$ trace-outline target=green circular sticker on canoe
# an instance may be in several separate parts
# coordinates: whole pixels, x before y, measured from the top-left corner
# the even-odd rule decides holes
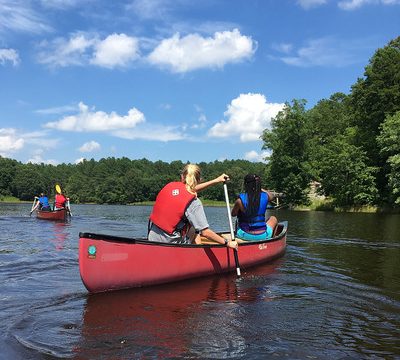
[[[96,246],[94,245],[90,245],[88,248],[88,253],[90,256],[94,256],[96,253]]]

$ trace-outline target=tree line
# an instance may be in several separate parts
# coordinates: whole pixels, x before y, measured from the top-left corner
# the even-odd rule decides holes
[[[29,201],[42,192],[46,193],[49,197],[54,197],[55,189],[55,184],[59,184],[72,203],[125,204],[149,201],[154,201],[158,193],[165,184],[171,181],[179,181],[181,172],[186,163],[179,161],[168,163],[161,161],[152,162],[146,159],[132,160],[125,157],[121,158],[103,158],[98,161],[92,160],[84,160],[78,164],[64,164],[56,165],[34,164],[30,163],[26,164],[11,159],[0,157],[0,196],[13,196],[21,200]],[[244,176],[249,173],[259,174],[266,179],[266,165],[260,162],[255,163],[244,160],[226,160],[209,163],[202,162],[198,164],[202,171],[202,177],[204,181],[210,180],[224,173],[230,176],[228,188],[232,197],[242,191],[242,185]],[[202,192],[201,197],[208,200],[224,201],[225,197],[222,186],[213,186]]]
[[[400,36],[376,51],[365,68],[364,76],[358,79],[352,86],[349,94],[335,93],[328,99],[322,99],[313,108],[306,110],[306,100],[296,99],[286,103],[282,111],[272,120],[270,129],[265,129],[262,135],[263,148],[272,151],[266,163],[254,163],[243,160],[230,160],[200,163],[205,181],[224,173],[231,175],[229,189],[231,197],[242,191],[242,179],[248,172],[261,175],[264,187],[285,194],[285,204],[306,206],[309,202],[310,181],[320,183],[319,193],[330,198],[335,206],[346,207],[369,205],[400,207]],[[146,159],[132,160],[125,158],[109,158],[98,160],[86,160],[78,164],[47,165],[43,164],[23,164],[15,160],[0,157],[0,196],[13,196],[23,200],[30,200],[42,191],[54,196],[54,184],[59,182],[73,203],[97,203],[120,204],[154,201],[158,192],[167,182],[179,180],[180,172],[186,163],[179,161],[168,163],[160,161],[152,162]],[[208,189],[201,194],[203,199],[223,201],[224,195],[221,187],[216,186]]]
[[[264,143],[263,148],[272,150],[268,165],[268,179],[271,186],[287,195],[287,201],[292,204],[306,204],[310,201],[308,196],[310,180],[320,182],[319,192],[333,200],[334,205],[342,207],[354,207],[366,205],[400,207],[400,36],[382,48],[377,50],[365,68],[364,76],[360,78],[352,85],[350,94],[336,93],[329,98],[321,100],[309,110],[305,110],[306,100],[296,99],[286,104],[283,110],[272,121],[272,127],[264,131],[262,137]]]

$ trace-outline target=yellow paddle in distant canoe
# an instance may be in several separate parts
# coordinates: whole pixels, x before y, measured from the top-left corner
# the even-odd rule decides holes
[[[56,184],[55,187],[56,192],[59,194],[61,194],[62,190],[61,192],[61,188],[59,184]]]

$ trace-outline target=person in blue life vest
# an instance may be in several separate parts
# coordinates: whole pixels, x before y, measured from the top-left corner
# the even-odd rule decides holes
[[[272,237],[273,233],[278,221],[275,216],[270,216],[267,222],[265,214],[267,209],[268,203],[275,199],[274,193],[261,188],[261,177],[255,174],[249,174],[244,177],[244,192],[239,195],[235,202],[231,212],[232,216],[237,216],[238,225],[237,230],[236,237],[244,240],[251,241],[265,240]]]
[[[44,193],[41,193],[39,198],[37,198],[37,201],[31,212],[31,213],[37,208],[42,211],[51,211],[51,208],[49,203],[48,198]]]
[[[223,183],[229,177],[225,174],[206,182],[201,182],[201,172],[199,166],[192,164],[187,164],[184,168],[181,174],[181,181],[168,183],[158,194],[150,217],[148,239],[149,241],[177,243],[192,243],[201,244],[201,236],[232,248],[236,249],[238,245],[236,241],[227,240],[222,237],[210,229],[201,200],[197,196],[197,192],[219,183]]]

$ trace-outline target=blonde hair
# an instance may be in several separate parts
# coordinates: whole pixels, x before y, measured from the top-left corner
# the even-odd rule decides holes
[[[194,164],[187,164],[184,168],[182,172],[182,175],[183,181],[186,185],[187,190],[192,193],[196,194],[196,189],[195,189],[197,185],[200,181],[201,176],[201,172],[199,166]]]

